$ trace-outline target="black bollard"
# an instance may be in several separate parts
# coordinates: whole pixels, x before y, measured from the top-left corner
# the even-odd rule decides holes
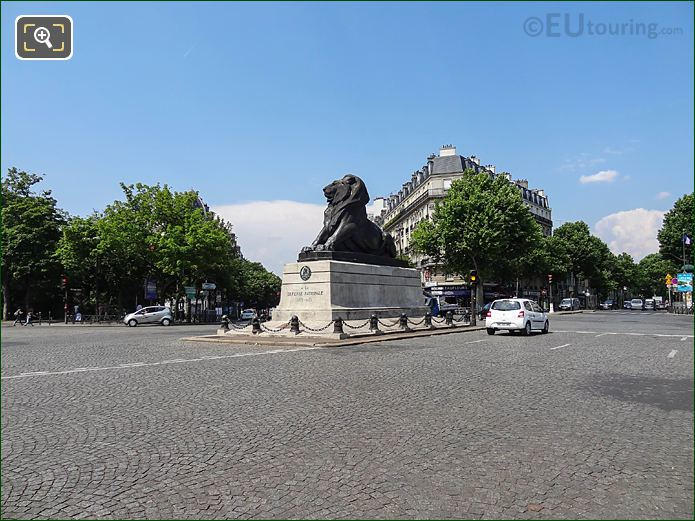
[[[432,323],[432,316],[430,312],[427,312],[424,319],[424,325],[428,328],[434,328],[433,324]]]
[[[258,317],[254,317],[252,320],[252,333],[254,334],[258,334],[262,332],[260,324]]]
[[[344,334],[343,325],[343,320],[339,317],[337,317],[334,321],[334,329],[333,333],[342,334]]]
[[[376,314],[372,314],[370,318],[370,332],[376,333],[380,331],[378,325],[378,318]]]
[[[407,316],[404,312],[400,316],[399,321],[399,325],[401,330],[406,331],[410,331],[410,329],[407,322],[408,321]]]
[[[447,311],[445,315],[445,324],[451,326],[453,325],[453,314],[451,311]]]
[[[300,333],[299,324],[299,320],[297,316],[293,315],[290,320],[290,331],[295,334],[299,334]]]
[[[229,329],[229,319],[227,315],[223,315],[221,321],[221,326],[224,331],[228,331]]]

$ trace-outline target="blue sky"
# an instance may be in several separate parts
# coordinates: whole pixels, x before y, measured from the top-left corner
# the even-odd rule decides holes
[[[178,189],[196,188],[208,203],[240,221],[237,230],[248,255],[258,249],[242,236],[263,216],[248,216],[251,202],[280,200],[322,206],[321,186],[349,171],[363,177],[373,197],[396,190],[443,143],[454,143],[462,155],[474,155],[548,192],[556,224],[582,218],[599,234],[601,219],[638,209],[653,213],[669,209],[676,197],[693,190],[693,3],[339,3],[2,3],[2,172],[11,166],[43,174],[63,208],[74,214],[86,214],[120,197],[119,182],[167,183]],[[18,14],[70,14],[74,21],[75,53],[70,61],[19,62],[13,54],[14,20]],[[547,13],[568,14],[573,28],[584,15],[585,33],[578,37],[525,34],[524,21],[533,16],[547,24]],[[657,36],[585,34],[587,23],[659,24]],[[617,242],[621,233],[644,233],[641,217],[658,227],[658,214],[627,214],[602,221]],[[579,182],[601,172],[602,182]],[[288,214],[281,209],[279,225],[287,224]],[[628,220],[638,231],[623,231]]]

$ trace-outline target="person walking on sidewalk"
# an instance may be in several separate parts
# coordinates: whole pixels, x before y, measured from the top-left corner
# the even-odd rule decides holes
[[[31,311],[28,311],[27,314],[25,323],[23,325],[25,326],[30,325],[33,327],[34,327],[33,320],[32,322],[33,316],[33,315]]]
[[[15,325],[19,322],[21,325],[22,321],[23,311],[22,311],[21,307],[17,309],[14,314],[15,319],[13,323],[13,326],[17,326]]]

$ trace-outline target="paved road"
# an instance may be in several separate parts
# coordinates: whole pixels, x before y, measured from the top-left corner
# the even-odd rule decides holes
[[[527,337],[474,332],[339,348],[277,348],[182,342],[180,336],[211,332],[211,327],[189,328],[4,328],[2,342],[2,517],[23,518],[562,518],[693,518],[693,318],[644,313],[601,312],[552,318],[551,334]]]

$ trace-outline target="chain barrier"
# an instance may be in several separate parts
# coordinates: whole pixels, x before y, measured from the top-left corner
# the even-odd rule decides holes
[[[279,328],[278,329],[270,328],[264,325],[264,323],[260,323],[260,327],[264,330],[270,332],[277,333],[281,332],[285,329],[290,326],[290,322],[289,321],[285,324],[284,324]]]
[[[230,321],[229,323],[228,323],[231,328],[238,330],[243,330],[253,324],[250,322],[243,326],[239,326]]]
[[[316,329],[312,328],[303,323],[300,319],[299,324],[305,328],[307,330],[313,332],[320,332],[325,330],[332,325],[334,321],[332,319],[326,326]]]
[[[416,326],[422,325],[425,321],[425,320],[424,316],[419,322],[414,321],[409,318],[408,317],[408,322],[413,325]]]
[[[349,324],[345,321],[343,321],[343,325],[351,329],[360,329],[368,325],[370,321],[368,320],[363,323],[363,324],[355,326],[353,326]]]
[[[388,324],[384,322],[380,319],[378,319],[378,323],[385,327],[393,327],[399,324],[400,322],[400,320],[398,319],[393,323],[392,324]]]
[[[432,321],[436,323],[445,323],[446,319],[444,318],[439,319],[439,320],[434,317],[432,317]]]
[[[469,314],[462,314],[460,319],[453,318],[453,321],[458,323],[465,322],[470,322]]]

